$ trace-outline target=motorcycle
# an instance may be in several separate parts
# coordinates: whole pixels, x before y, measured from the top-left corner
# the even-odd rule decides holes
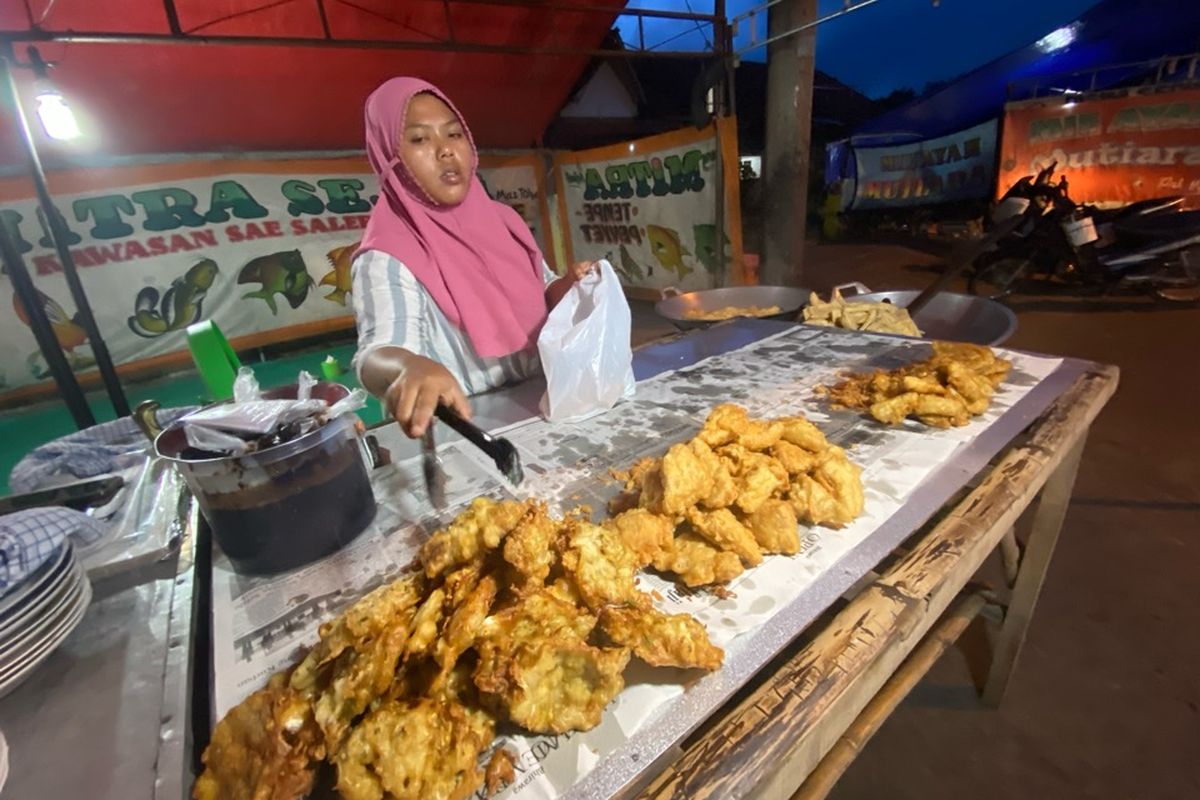
[[[1010,228],[995,240],[994,247],[973,261],[968,279],[969,292],[996,300],[1015,292],[1024,280],[1049,281],[1074,287],[1082,293],[1100,294],[1118,291],[1152,291],[1167,299],[1200,300],[1200,211],[1181,211],[1182,196],[1147,199],[1111,210],[1072,201],[1066,176],[1052,181],[1057,165],[1054,161],[1035,175],[1022,177],[1001,198],[992,214],[992,226]]]

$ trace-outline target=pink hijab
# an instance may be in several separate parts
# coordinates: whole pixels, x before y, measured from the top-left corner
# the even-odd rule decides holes
[[[541,252],[528,227],[513,209],[488,197],[475,172],[479,158],[469,129],[462,123],[471,147],[471,173],[466,197],[457,207],[436,206],[408,172],[397,152],[410,98],[425,91],[443,100],[461,120],[462,116],[441,91],[424,80],[406,77],[390,78],[370,95],[365,106],[366,147],[369,160],[380,181],[381,196],[373,209],[359,251],[378,250],[394,256],[412,272],[451,323],[465,332],[478,355],[498,358],[533,346],[547,315],[543,285]]]

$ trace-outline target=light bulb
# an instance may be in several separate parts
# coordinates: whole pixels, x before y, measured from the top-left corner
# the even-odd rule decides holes
[[[73,112],[60,92],[51,88],[43,88],[36,97],[36,110],[46,135],[57,140],[70,140],[81,136],[81,131]]]

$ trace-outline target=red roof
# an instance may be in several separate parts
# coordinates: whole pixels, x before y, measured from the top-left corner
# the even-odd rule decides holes
[[[162,0],[122,0],[121,4],[81,0],[28,0],[34,25],[21,2],[0,2],[0,37],[13,41],[18,61],[28,62],[24,45],[35,42],[44,60],[56,64],[51,76],[93,136],[93,148],[105,154],[121,155],[180,152],[357,149],[362,147],[361,106],[368,92],[388,77],[407,74],[423,77],[442,88],[462,110],[482,147],[531,147],[554,117],[589,59],[585,51],[599,46],[624,0],[557,0],[556,5],[612,9],[612,14],[541,9],[529,5],[433,0],[324,0],[325,15],[333,39],[378,42],[428,42],[475,51],[327,47],[317,0],[175,0],[180,30],[196,37],[279,37],[311,39],[313,44],[267,45],[263,44],[43,41],[55,34],[116,33],[165,37],[171,32]],[[20,163],[11,124],[0,126],[0,164]],[[16,71],[28,112],[33,109],[31,71]],[[540,48],[538,54],[478,52],[497,47]],[[47,156],[55,146],[39,139]]]

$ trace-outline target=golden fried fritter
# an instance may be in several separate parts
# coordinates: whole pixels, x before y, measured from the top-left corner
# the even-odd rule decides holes
[[[837,526],[848,524],[862,513],[865,501],[861,477],[862,468],[850,462],[842,448],[831,447],[822,457],[812,474],[813,479],[825,489],[832,496],[836,509],[836,516],[831,522]]]
[[[720,549],[735,553],[747,566],[755,566],[762,562],[762,553],[751,532],[727,508],[708,512],[693,509],[688,515],[688,519],[693,529],[704,538]]]
[[[779,420],[783,423],[782,440],[813,453],[819,453],[829,446],[828,440],[818,427],[803,417],[793,416]]]
[[[513,568],[519,581],[517,591],[533,591],[543,586],[557,557],[553,546],[559,527],[548,515],[545,505],[539,504],[528,511],[504,541],[503,557]]]
[[[940,342],[933,342],[933,357],[903,366],[890,372],[850,375],[833,386],[820,387],[817,392],[824,395],[836,406],[868,411],[874,418],[886,424],[897,424],[909,417],[914,417],[925,424],[941,428],[966,425],[971,417],[985,412],[996,388],[1011,368],[1011,362],[996,358],[990,348],[972,344]]]
[[[273,676],[267,687],[252,694],[228,712],[215,728],[202,758],[206,768],[193,786],[193,799],[200,800],[295,800],[306,796],[312,789],[315,763],[324,756],[321,734],[314,721],[311,708],[303,694],[290,688],[284,675]]]
[[[372,712],[355,728],[336,760],[338,775],[337,789],[345,800],[464,800],[472,795],[484,779],[477,767],[477,759],[494,738],[494,722],[488,713],[453,703],[425,699],[409,702],[388,702]]]
[[[334,620],[321,625],[319,629],[320,641],[307,655],[291,675],[290,686],[299,691],[312,691],[316,686],[322,668],[345,651],[377,637],[383,629],[392,626],[404,611],[415,608],[421,601],[426,590],[424,580],[418,575],[413,575],[378,588],[361,598]]]
[[[492,754],[485,771],[485,783],[486,791],[489,796],[494,795],[502,789],[515,781],[515,771],[514,767],[516,757],[507,749],[499,746]]]
[[[795,511],[799,520],[814,525],[836,525],[840,515],[835,497],[826,488],[809,475],[800,475],[791,483],[787,499]]]
[[[748,421],[747,412],[743,407],[728,403],[719,405],[712,409],[697,437],[713,448],[736,441],[738,433]]]
[[[763,503],[788,484],[786,472],[781,476],[780,471],[767,464],[756,464],[743,470],[737,481],[739,492],[736,502],[737,507],[746,514],[754,513]]]
[[[695,618],[687,614],[668,615],[654,608],[643,608],[624,606],[611,606],[604,609],[599,616],[599,627],[617,644],[631,648],[636,656],[652,666],[666,666],[684,668],[699,668],[711,671],[719,668],[723,660],[723,650],[711,644],[705,628]]]
[[[754,513],[749,515],[746,520],[746,525],[752,532],[756,541],[764,553],[774,553],[793,555],[799,552],[800,544],[797,515],[792,505],[786,500],[772,498],[763,502]]]
[[[567,540],[568,544],[561,557],[563,566],[574,582],[587,606],[594,611],[613,603],[644,603],[646,598],[635,588],[633,579],[639,560],[616,534],[604,528],[577,520],[568,526]]]
[[[597,648],[561,635],[557,637],[537,637],[496,642],[490,639],[481,648],[474,680],[485,701],[489,701],[515,723],[535,733],[561,733],[571,730],[589,730],[599,723],[604,709],[624,687],[623,672],[631,653],[625,648]]]
[[[636,558],[638,566],[645,566],[653,562],[660,552],[671,548],[675,526],[674,520],[668,516],[655,514],[646,509],[636,508],[617,515],[604,523],[604,527],[614,531]]]
[[[437,637],[445,603],[445,591],[439,588],[430,593],[413,618],[412,625],[404,651],[406,657],[429,654],[434,642]]]
[[[714,484],[714,476],[710,465],[686,443],[673,445],[663,458],[661,463],[662,497],[662,512],[671,515],[680,515],[711,494]]]
[[[434,652],[435,659],[441,668],[438,678],[434,682],[435,688],[441,685],[462,654],[473,645],[490,610],[498,590],[497,580],[491,575],[485,575],[478,583],[474,590],[452,614],[446,624],[441,637],[436,644]]]
[[[531,504],[512,501],[498,502],[482,497],[477,499],[444,530],[436,532],[422,547],[420,557],[426,577],[433,578],[480,558],[484,553],[497,547],[504,538],[524,516]]]
[[[656,570],[675,574],[686,586],[694,587],[720,583],[727,583],[745,571],[740,558],[733,553],[720,550],[694,533],[686,532],[676,537],[671,550],[661,553],[652,564]]]
[[[816,454],[786,440],[781,440],[771,447],[768,453],[773,458],[784,468],[790,477],[806,473],[816,465]]]

